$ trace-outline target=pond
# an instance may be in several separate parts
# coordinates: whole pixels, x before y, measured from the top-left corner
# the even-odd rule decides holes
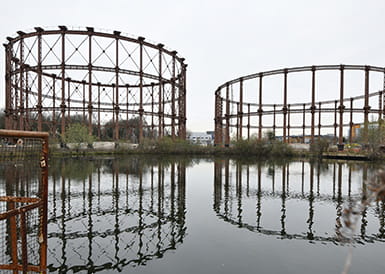
[[[48,268],[51,273],[221,273],[341,273],[351,246],[353,255],[350,273],[384,273],[383,252],[385,245],[385,206],[381,201],[367,208],[360,214],[354,234],[347,239],[343,213],[345,208],[358,202],[366,196],[368,191],[364,183],[373,176],[378,167],[364,162],[310,162],[306,161],[272,162],[245,161],[225,158],[205,159],[178,157],[164,158],[133,157],[90,159],[58,159],[51,161],[49,181],[48,251]]]

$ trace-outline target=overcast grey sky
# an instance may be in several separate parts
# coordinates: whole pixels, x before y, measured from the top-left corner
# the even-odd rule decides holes
[[[102,29],[117,30],[137,36],[143,36],[152,41],[165,44],[169,48],[178,51],[179,55],[185,58],[188,66],[187,128],[196,131],[212,130],[213,126],[214,100],[214,91],[220,84],[243,75],[261,71],[286,67],[319,64],[365,64],[385,66],[385,37],[383,29],[385,25],[385,0],[272,0],[268,1],[248,0],[173,0],[112,0],[108,1],[92,0],[68,0],[64,1],[46,0],[23,0],[15,1],[3,0],[0,9],[0,36],[3,43],[18,30],[27,30],[37,26],[44,27],[63,25],[80,27],[91,26]],[[4,76],[0,84],[0,107],[4,108]],[[0,75],[4,74],[4,49],[0,59]]]

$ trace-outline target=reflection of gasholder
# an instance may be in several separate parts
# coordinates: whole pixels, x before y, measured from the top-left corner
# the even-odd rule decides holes
[[[185,167],[183,163],[157,164],[144,166],[144,162],[134,159],[124,160],[107,160],[90,162],[88,166],[84,166],[84,161],[75,162],[62,161],[57,170],[66,170],[68,165],[74,170],[80,170],[77,174],[71,174],[72,178],[63,174],[59,176],[53,175],[53,189],[51,193],[51,203],[53,210],[49,220],[49,271],[78,271],[91,269],[95,272],[104,270],[118,271],[140,265],[144,265],[147,261],[162,257],[167,251],[176,249],[182,242],[185,236]],[[88,174],[81,173],[85,169],[91,170]],[[83,170],[77,169],[77,165],[81,166]]]
[[[344,239],[340,238],[343,227],[341,218],[344,202],[360,197],[366,193],[362,191],[363,183],[367,177],[368,169],[366,165],[348,166],[341,163],[334,163],[321,165],[305,162],[292,162],[280,164],[264,163],[243,164],[236,162],[224,161],[215,161],[214,196],[213,208],[219,218],[240,228],[267,235],[271,235],[284,239],[300,239],[324,243],[331,242],[335,244]],[[380,234],[369,234],[365,231],[375,230],[384,231],[384,222],[382,217],[375,213],[373,209],[368,208],[362,215],[361,235],[355,235],[355,240],[368,243],[379,240],[384,237],[384,233]],[[367,219],[380,218],[375,222],[369,223]]]

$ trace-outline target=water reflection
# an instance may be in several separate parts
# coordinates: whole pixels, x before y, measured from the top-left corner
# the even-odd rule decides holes
[[[328,163],[294,162],[281,164],[260,162],[251,164],[244,164],[238,161],[219,160],[214,163],[214,202],[213,207],[217,215],[226,222],[251,231],[266,235],[271,235],[284,239],[301,239],[313,242],[332,243],[340,243],[340,236],[343,231],[342,211],[344,207],[358,199],[364,199],[367,191],[364,183],[373,172],[373,168],[364,163],[352,164],[337,162]],[[359,243],[366,243],[376,241],[384,241],[384,203],[378,202],[374,208],[367,208],[362,212],[360,226],[353,240]]]
[[[109,271],[120,272],[127,267],[133,267],[146,264],[150,260],[162,257],[167,251],[176,249],[183,241],[186,234],[185,216],[186,212],[185,195],[185,181],[186,163],[182,161],[165,162],[142,158],[125,158],[87,161],[65,160],[55,162],[51,172],[50,195],[49,199],[51,207],[48,226],[49,236],[49,271],[62,273],[84,271],[91,273],[101,271]]]

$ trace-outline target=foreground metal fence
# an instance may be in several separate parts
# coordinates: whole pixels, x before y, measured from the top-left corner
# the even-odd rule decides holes
[[[48,170],[48,134],[41,132],[13,131],[12,130],[0,130],[0,267],[1,273],[26,273],[35,272],[46,273],[47,257],[47,214]]]

